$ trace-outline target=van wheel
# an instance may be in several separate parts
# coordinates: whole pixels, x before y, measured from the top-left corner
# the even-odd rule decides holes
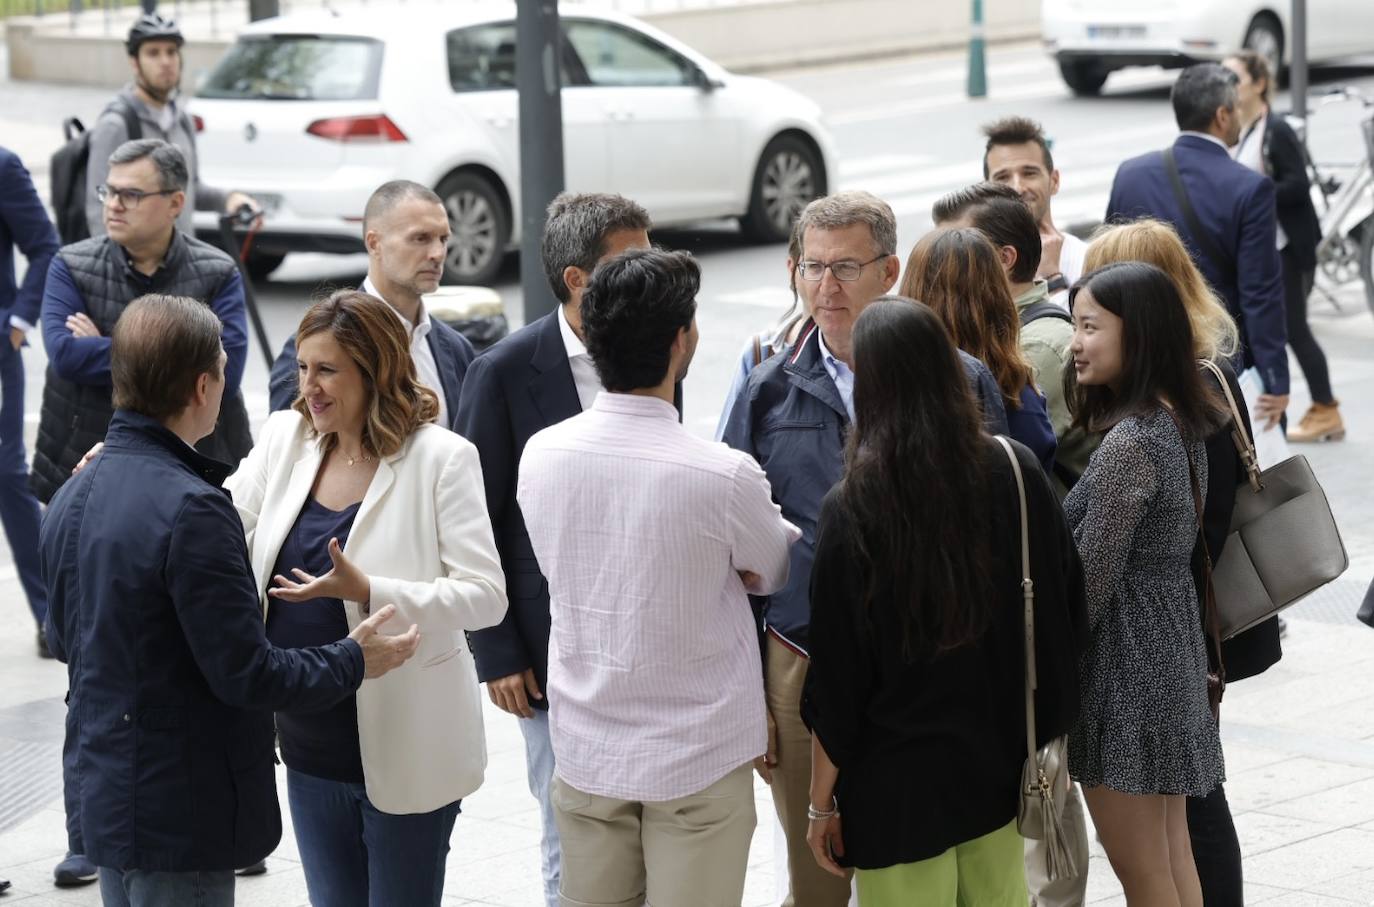
[[[1099,62],[1092,60],[1059,60],[1059,66],[1062,78],[1075,96],[1088,97],[1099,95],[1109,73]]]

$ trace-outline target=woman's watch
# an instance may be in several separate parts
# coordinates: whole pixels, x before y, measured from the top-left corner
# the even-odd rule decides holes
[[[1067,288],[1069,283],[1061,271],[1047,277],[1047,288],[1050,293],[1058,292]]]

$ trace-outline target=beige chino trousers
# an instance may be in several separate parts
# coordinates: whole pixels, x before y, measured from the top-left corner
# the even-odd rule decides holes
[[[670,801],[650,802],[621,800],[581,792],[555,776],[551,793],[561,845],[561,907],[739,907],[742,900],[751,838],[756,822],[751,764],[746,763],[698,793]]]

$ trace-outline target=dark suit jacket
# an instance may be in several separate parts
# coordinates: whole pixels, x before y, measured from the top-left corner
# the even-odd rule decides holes
[[[1200,224],[1226,259],[1213,262],[1189,229],[1165,169],[1161,152],[1153,152],[1125,161],[1116,172],[1107,209],[1107,222],[1120,222],[1150,216],[1173,224],[1209,283],[1224,299],[1240,328],[1243,342],[1240,367],[1256,366],[1269,394],[1288,394],[1289,386],[1286,327],[1280,262],[1276,244],[1275,186],[1269,179],[1232,160],[1224,147],[1198,135],[1180,135],[1172,146],[1181,177]]]
[[[1305,270],[1316,269],[1316,250],[1321,234],[1320,223],[1312,198],[1305,154],[1297,135],[1282,115],[1266,113],[1266,130],[1263,156],[1275,188],[1278,221],[1289,240],[1285,249],[1292,257],[1293,263]]]
[[[438,319],[431,317],[431,329],[426,339],[435,355],[450,423],[446,427],[456,431],[456,417],[461,390],[466,372],[476,353],[468,339]],[[298,374],[295,336],[288,337],[272,367],[269,382],[269,400],[271,412],[290,408],[298,393]]]
[[[509,608],[500,625],[469,634],[479,679],[485,682],[533,669],[540,691],[547,689],[547,655],[550,626],[548,587],[533,552],[516,496],[519,464],[526,444],[535,433],[582,412],[555,311],[516,331],[479,355],[467,370],[454,429],[477,447],[481,463],[489,512],[506,579]],[[674,401],[681,414],[682,401],[680,384]],[[547,708],[546,699],[530,701],[532,707]]]
[[[18,157],[7,149],[0,148],[0,320],[0,332],[7,332],[10,315],[15,315],[32,326],[38,326],[44,285],[50,261],[59,248],[58,237],[44,209],[29,174]],[[28,263],[23,287],[16,284],[14,254],[16,245],[23,251]]]

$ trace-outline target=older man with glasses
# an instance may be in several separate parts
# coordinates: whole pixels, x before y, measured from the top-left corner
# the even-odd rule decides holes
[[[240,386],[248,349],[244,288],[234,261],[223,252],[178,231],[177,221],[185,206],[189,175],[185,155],[175,146],[156,138],[125,142],[108,157],[108,174],[98,188],[106,234],[63,246],[51,261],[41,303],[42,338],[49,358],[30,485],[45,504],[72,475],[72,469],[95,443],[103,440],[113,415],[110,336],[130,301],[149,293],[191,297],[211,308],[222,324],[222,341],[227,357],[222,408],[215,432],[196,445],[198,451],[220,461],[235,465],[253,445]],[[68,752],[64,757],[68,814],[69,853],[54,870],[55,884],[64,887],[94,882],[96,869],[83,855],[84,845],[72,798],[78,795]]]
[[[769,751],[755,766],[772,789],[775,808],[787,839],[790,892],[783,907],[841,907],[848,902],[850,884],[818,867],[806,842],[809,808],[830,809],[830,803],[810,804],[811,738],[800,717],[800,701],[808,664],[809,584],[820,504],[842,473],[844,443],[853,414],[852,328],[861,311],[892,288],[899,274],[895,217],[887,204],[867,192],[844,192],[812,201],[802,213],[798,227],[803,242],[797,285],[810,316],[792,347],[757,366],[732,406],[722,437],[728,445],[753,455],[764,469],[785,518],[803,531],[802,540],[790,548],[790,574],[784,589],[756,599],[763,617],[765,691],[769,717]],[[991,431],[1007,431],[1001,395],[987,367],[967,355],[962,359]]]

